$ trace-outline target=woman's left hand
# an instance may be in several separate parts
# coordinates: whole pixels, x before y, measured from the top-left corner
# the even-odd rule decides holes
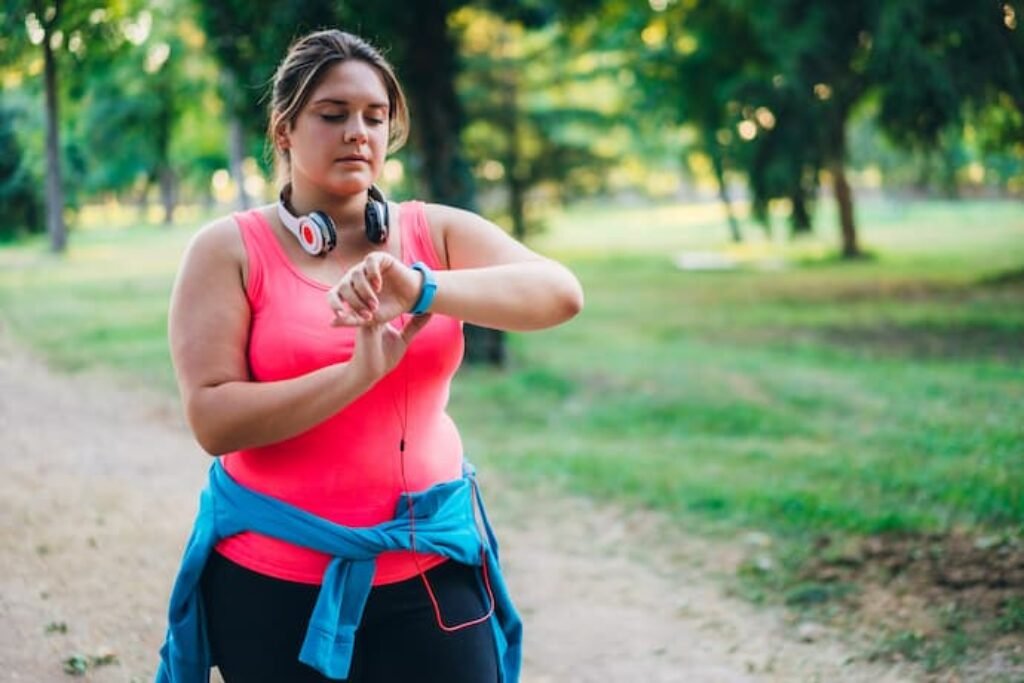
[[[356,326],[387,323],[410,310],[415,303],[422,285],[422,275],[385,252],[373,252],[349,270],[327,294],[328,302],[335,314],[332,326]]]

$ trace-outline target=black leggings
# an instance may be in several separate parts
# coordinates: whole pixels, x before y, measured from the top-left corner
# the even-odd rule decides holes
[[[245,569],[213,551],[204,570],[201,585],[213,657],[226,683],[324,683],[330,680],[297,660],[320,586],[280,580]],[[499,679],[494,639],[489,621],[451,633],[439,629],[432,606],[420,576],[401,582],[372,588],[357,635],[348,683],[496,683]],[[489,608],[480,592],[476,569],[450,560],[425,572],[441,608],[445,624],[451,625],[475,619]]]

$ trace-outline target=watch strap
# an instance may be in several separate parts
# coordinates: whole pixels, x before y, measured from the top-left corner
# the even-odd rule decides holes
[[[418,298],[409,312],[413,315],[423,315],[428,312],[434,298],[437,287],[437,282],[434,273],[426,264],[421,261],[417,261],[410,266],[421,273],[423,277],[422,285]]]

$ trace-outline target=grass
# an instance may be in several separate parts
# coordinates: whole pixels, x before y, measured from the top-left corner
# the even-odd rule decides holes
[[[821,240],[789,247],[763,240],[744,249],[796,260],[797,266],[778,271],[683,272],[667,258],[675,249],[708,249],[723,237],[703,223],[674,227],[662,214],[680,209],[580,211],[565,218],[567,239],[559,230],[549,240],[565,249],[578,245],[571,260],[587,289],[588,308],[576,322],[541,335],[514,339],[516,370],[505,374],[476,370],[455,390],[453,408],[481,457],[527,477],[555,479],[576,490],[732,525],[770,526],[780,531],[931,531],[954,526],[1020,526],[1024,521],[1024,287],[1019,280],[995,287],[981,282],[1024,265],[1024,210],[1007,204],[928,204],[913,206],[874,204],[862,213],[863,238],[876,257],[849,265],[824,257]],[[648,210],[671,248],[662,250],[653,231],[645,235],[647,254],[631,239],[630,225],[643,224]],[[583,246],[589,220],[608,243],[603,251]]]
[[[579,319],[552,331],[511,337],[512,367],[502,372],[476,368],[464,370],[453,390],[451,411],[461,426],[472,458],[504,470],[523,482],[552,479],[569,489],[661,510],[710,527],[761,527],[782,533],[932,531],[956,526],[1018,528],[1024,525],[1024,288],[1024,209],[1008,203],[982,202],[905,204],[873,200],[859,207],[863,241],[873,258],[844,264],[831,257],[834,218],[822,210],[820,237],[792,244],[747,225],[750,241],[729,246],[715,205],[622,207],[591,204],[554,217],[552,230],[535,241],[539,249],[568,261],[585,284],[588,306]],[[164,322],[173,273],[191,229],[139,228],[81,230],[64,258],[48,256],[39,240],[0,248],[0,318],[19,339],[64,370],[101,366],[173,392]],[[747,267],[725,272],[693,272],[676,269],[670,257],[680,250],[722,250]],[[787,267],[760,271],[758,263],[779,264]]]
[[[147,226],[135,229],[91,230],[74,233],[66,256],[50,255],[40,239],[0,249],[0,322],[11,329],[14,336],[60,370],[74,371],[98,367],[112,370],[141,383],[174,392],[174,381],[166,339],[166,317],[173,276],[191,231]]]

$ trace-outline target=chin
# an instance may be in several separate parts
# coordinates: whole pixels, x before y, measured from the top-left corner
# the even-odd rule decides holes
[[[365,191],[373,184],[374,180],[372,174],[368,173],[353,174],[347,173],[342,177],[328,177],[323,187],[328,191],[335,194],[346,195],[356,194]]]

